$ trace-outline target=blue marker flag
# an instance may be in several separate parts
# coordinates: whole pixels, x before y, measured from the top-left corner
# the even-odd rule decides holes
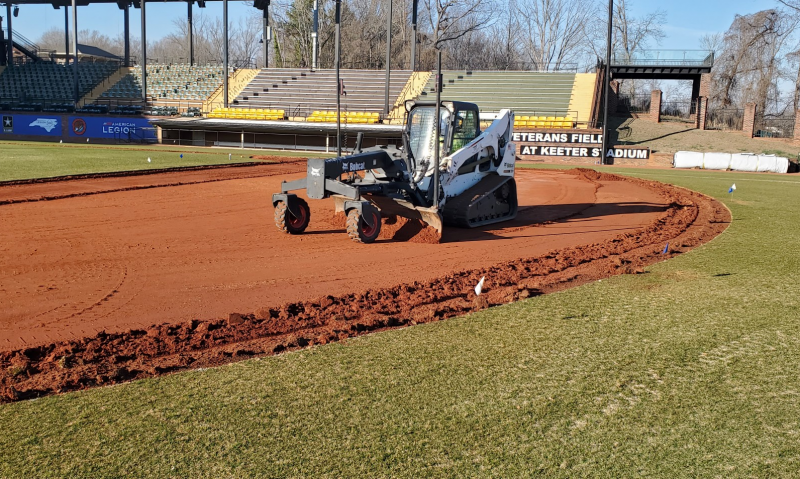
[[[183,154],[180,154],[180,158],[182,159],[183,158]]]
[[[669,250],[669,244],[668,241],[663,251],[662,250],[662,254],[667,254]]]
[[[727,192],[732,194],[736,189],[736,186],[734,182]]]

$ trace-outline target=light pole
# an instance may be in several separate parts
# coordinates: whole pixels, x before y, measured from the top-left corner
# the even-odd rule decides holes
[[[335,0],[335,69],[336,73],[337,103],[336,132],[337,130],[337,157],[341,157],[342,153],[341,136],[341,94],[340,67],[340,31],[341,9],[341,0]]]
[[[608,138],[610,130],[608,127],[608,102],[610,79],[610,62],[611,54],[612,32],[613,4],[613,0],[609,0],[607,40],[607,44],[604,79],[603,85],[604,91],[604,111],[601,156],[601,164],[606,164],[606,152],[609,145]]]
[[[319,24],[318,17],[319,19],[318,10],[318,0],[314,0],[313,4],[312,15],[313,15],[312,22],[312,60],[311,69],[314,70],[318,69],[318,32]]]
[[[385,95],[384,100],[384,113],[388,116],[390,112],[389,107],[390,72],[391,52],[391,38],[392,16],[392,0],[388,0],[389,7],[387,14],[387,40],[386,63]]]

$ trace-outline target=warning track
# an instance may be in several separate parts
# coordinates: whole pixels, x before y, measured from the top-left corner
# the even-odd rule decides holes
[[[351,243],[333,214],[331,201],[312,201],[312,222],[305,236],[281,235],[272,224],[270,197],[282,180],[299,176],[305,165],[297,162],[133,177],[80,179],[49,184],[46,193],[36,184],[0,188],[0,221],[6,226],[0,233],[0,254],[6,258],[0,272],[0,401],[9,401],[146,377],[188,368],[204,367],[336,340],[366,332],[438,320],[583,283],[614,274],[639,272],[645,266],[710,240],[726,227],[731,217],[724,206],[703,195],[659,183],[582,170],[558,171],[518,170],[520,213],[514,221],[473,230],[446,229],[442,244],[419,244],[387,238],[368,246]],[[485,294],[476,298],[472,288],[485,275]]]

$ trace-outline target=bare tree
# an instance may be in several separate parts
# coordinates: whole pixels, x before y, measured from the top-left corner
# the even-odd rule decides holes
[[[715,58],[718,57],[722,50],[724,37],[722,33],[718,32],[703,35],[700,40],[700,46],[703,50],[707,50],[713,53]]]
[[[421,4],[425,11],[431,34],[430,45],[433,49],[440,49],[446,44],[462,37],[472,32],[486,28],[492,25],[491,5],[489,0],[424,0]]]
[[[731,26],[724,35],[722,51],[716,62],[713,80],[713,101],[724,107],[752,102],[756,103],[759,114],[780,109],[778,81],[786,44],[798,23],[798,17],[787,15],[777,10],[764,10],[750,15],[736,16]]]
[[[576,62],[584,47],[586,27],[592,16],[592,2],[588,0],[519,0],[516,10],[521,27],[525,53],[531,64],[531,69],[542,70],[561,69],[567,62]]]
[[[78,36],[78,40],[81,45],[87,45],[97,47],[114,54],[119,55],[123,54],[123,47],[117,39],[114,39],[95,30],[84,29],[79,31]],[[64,44],[65,40],[64,31],[58,28],[51,28],[41,34],[36,44],[42,49],[49,50],[64,51],[65,46]],[[72,49],[73,34],[69,32],[70,49]]]

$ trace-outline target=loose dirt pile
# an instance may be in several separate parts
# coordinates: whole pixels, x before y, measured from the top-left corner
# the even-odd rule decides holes
[[[369,332],[440,320],[477,310],[586,283],[615,274],[636,274],[648,265],[680,253],[708,241],[726,228],[730,218],[728,210],[713,199],[687,190],[654,182],[578,169],[568,172],[599,189],[602,182],[623,182],[652,190],[668,205],[649,224],[595,243],[566,248],[532,257],[499,262],[490,267],[450,272],[430,280],[413,282],[347,294],[322,295],[310,300],[289,302],[247,314],[231,313],[225,319],[189,320],[178,323],[162,324],[115,333],[101,333],[80,339],[0,352],[0,401],[6,402],[155,376],[185,369],[213,366],[243,359],[326,343]],[[579,214],[581,208],[559,210],[554,205],[549,212],[555,220]],[[476,297],[473,288],[483,275],[486,279],[483,295]],[[461,241],[486,239],[486,231],[466,234]],[[521,218],[506,231],[520,229],[526,214],[521,212]],[[402,224],[396,228],[385,228],[394,238],[406,225]],[[663,252],[666,242],[671,246]]]
[[[407,243],[428,244],[437,244],[441,242],[441,237],[435,229],[429,226],[422,221],[398,216],[387,216],[382,218],[381,230],[378,237],[379,240],[389,240]],[[342,228],[346,228],[347,217],[342,213],[338,213],[333,215],[330,221],[330,225]]]

